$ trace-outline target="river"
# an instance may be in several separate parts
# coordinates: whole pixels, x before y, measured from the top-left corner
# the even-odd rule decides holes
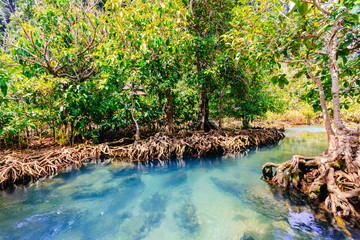
[[[114,164],[83,167],[78,171],[62,174],[26,187],[19,187],[10,191],[0,192],[0,239],[155,239],[267,239],[343,239],[342,233],[331,230],[327,223],[316,221],[309,206],[303,201],[289,197],[281,192],[272,191],[268,184],[260,180],[262,165],[267,162],[282,162],[290,159],[293,154],[314,156],[323,152],[327,145],[326,135],[322,127],[299,127],[287,130],[285,139],[275,146],[257,148],[237,156],[231,155],[206,157],[206,158],[132,165]]]

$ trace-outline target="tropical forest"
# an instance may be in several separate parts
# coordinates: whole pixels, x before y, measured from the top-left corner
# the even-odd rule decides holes
[[[38,0],[0,0],[0,239],[127,239],[131,240],[212,239],[247,240],[268,239],[360,239],[360,0]]]

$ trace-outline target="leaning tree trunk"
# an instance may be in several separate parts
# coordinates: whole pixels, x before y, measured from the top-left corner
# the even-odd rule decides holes
[[[360,129],[349,129],[345,127],[341,120],[340,112],[339,93],[339,88],[336,58],[336,48],[331,44],[336,44],[336,37],[334,42],[329,44],[329,65],[332,81],[333,104],[334,114],[334,131],[333,131],[328,114],[323,87],[320,78],[316,76],[312,73],[308,59],[305,62],[308,74],[317,85],[326,129],[328,136],[328,149],[322,155],[315,157],[307,157],[296,155],[290,160],[280,164],[270,163],[266,163],[262,168],[263,178],[266,182],[280,186],[287,189],[291,188],[296,189],[308,195],[312,202],[324,207],[332,216],[332,222],[333,226],[343,231],[347,237],[352,237],[346,226],[352,227],[359,224],[360,216],[360,146],[359,141],[360,133]]]
[[[173,121],[174,123],[173,114],[173,103],[171,93],[171,88],[169,87],[166,91],[167,107],[167,119],[168,123],[167,130],[169,134],[173,134],[174,132],[174,126]]]
[[[337,36],[336,33],[338,30],[337,26],[334,26],[333,33],[332,41],[330,41],[329,46],[329,65],[330,73],[332,81],[332,88],[331,88],[333,99],[333,105],[334,119],[335,127],[339,129],[341,129],[345,127],[343,123],[342,122],[340,112],[340,102],[339,89],[338,68],[336,60],[337,48],[336,44],[337,40]]]
[[[264,180],[272,184],[276,184],[287,189],[292,188],[296,189],[308,195],[312,201],[323,205],[327,211],[331,213],[333,217],[333,225],[346,232],[347,231],[344,227],[343,221],[345,221],[351,226],[358,224],[359,217],[360,173],[360,154],[359,142],[360,130],[347,129],[345,127],[342,131],[338,130],[334,140],[335,144],[321,155],[317,157],[307,157],[296,155],[290,160],[280,164],[270,163],[266,163],[262,168],[263,176]],[[273,168],[277,169],[273,174]]]

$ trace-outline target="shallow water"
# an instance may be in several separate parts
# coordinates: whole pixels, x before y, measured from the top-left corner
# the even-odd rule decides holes
[[[319,154],[325,150],[327,142],[323,127],[297,127],[286,132],[287,137],[276,146],[254,149],[242,156],[217,156],[199,159],[189,159],[182,161],[163,162],[147,165],[124,166],[117,164],[102,166],[90,166],[74,172],[59,175],[49,180],[42,181],[24,190],[20,188],[11,192],[0,192],[0,239],[180,239],[342,239],[342,233],[331,231],[327,224],[315,222],[311,209],[302,200],[289,198],[284,194],[272,191],[266,183],[260,180],[261,174],[261,166],[268,161],[281,162],[290,159],[293,154],[298,154],[310,156]],[[354,231],[354,237],[359,235]]]

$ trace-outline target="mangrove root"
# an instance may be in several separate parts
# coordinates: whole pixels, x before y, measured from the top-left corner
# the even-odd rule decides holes
[[[49,175],[53,175],[70,169],[74,167],[80,168],[82,164],[92,161],[99,161],[99,160],[111,157],[111,151],[108,145],[103,144],[95,146],[87,145],[81,145],[71,148],[68,147],[58,148],[42,151],[36,150],[8,152],[7,151],[0,153],[0,188],[3,188],[12,183],[23,183],[41,178]]]
[[[175,136],[164,133],[159,133],[154,136],[147,139],[138,141],[137,144],[133,144],[121,147],[113,147],[112,149],[119,158],[134,161],[148,161],[156,159],[161,160],[176,158],[181,159],[187,157],[199,157],[210,154],[223,153],[235,153],[243,151],[256,146],[274,144],[284,138],[284,135],[275,129],[250,129],[232,132],[228,131],[219,131],[213,130],[208,133],[199,132],[191,133],[187,132],[182,135]]]
[[[85,144],[74,147],[54,148],[46,150],[29,150],[24,152],[20,151],[11,152],[7,151],[0,152],[0,188],[4,188],[14,183],[24,183],[61,172],[67,171],[75,167],[80,168],[81,165],[91,162],[100,162],[106,159],[108,160],[139,161],[162,160],[174,158],[181,159],[185,157],[200,157],[208,154],[223,153],[227,152],[232,153],[240,152],[256,146],[272,144],[276,143],[285,136],[275,129],[250,129],[232,132],[228,131],[213,131],[209,133],[194,132],[196,133],[186,132],[175,136],[164,133],[159,133],[154,136],[144,140],[135,141],[135,143],[123,146],[115,146],[122,143],[122,141],[98,145],[87,145]]]
[[[271,163],[264,164],[262,168],[263,178],[268,183],[277,185],[286,189],[292,188],[300,191],[309,196],[311,202],[321,206],[332,215],[332,225],[346,234],[349,234],[345,226],[353,227],[359,223],[360,193],[360,163],[359,130],[346,129],[341,134],[337,134],[334,138],[335,144],[321,155],[317,157],[306,157],[297,155],[293,156],[291,160],[279,164]],[[272,169],[276,169],[274,173]]]

